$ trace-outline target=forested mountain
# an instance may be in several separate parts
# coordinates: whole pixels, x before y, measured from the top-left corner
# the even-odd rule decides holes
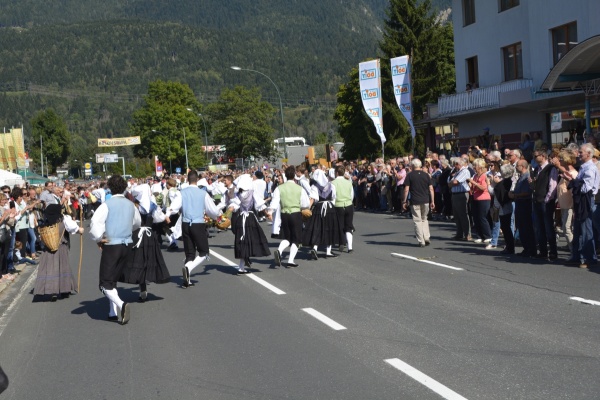
[[[336,92],[351,67],[364,59],[377,56],[387,0],[326,0],[316,1],[294,0],[283,1],[271,0],[180,0],[176,2],[161,0],[106,0],[102,2],[87,0],[1,0],[0,29],[0,126],[28,125],[31,115],[40,108],[52,106],[66,119],[70,129],[76,134],[83,130],[92,137],[119,135],[127,132],[128,117],[146,92],[148,82],[157,79],[179,81],[188,84],[202,103],[211,102],[223,88],[239,84],[262,87],[265,98],[274,104],[279,100],[271,84],[258,74],[230,69],[232,65],[258,70],[270,76],[279,88],[288,112],[293,107],[332,108]],[[432,1],[436,7],[447,8],[451,0]],[[304,126],[306,130],[323,130],[322,122],[319,127]]]

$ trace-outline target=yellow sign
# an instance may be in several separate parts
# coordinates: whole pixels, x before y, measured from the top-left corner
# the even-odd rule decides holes
[[[24,149],[23,132],[21,128],[13,128],[8,132],[0,133],[0,169],[5,169],[11,171],[17,169],[17,166],[21,168],[25,168],[26,162],[26,157]]]
[[[91,168],[91,164],[89,163],[85,163],[85,169],[90,169]]]
[[[139,135],[134,137],[116,138],[111,139],[109,138],[98,138],[98,147],[108,147],[125,146],[138,145],[142,143]]]

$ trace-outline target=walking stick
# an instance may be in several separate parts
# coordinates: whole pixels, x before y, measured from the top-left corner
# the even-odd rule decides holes
[[[78,284],[77,288],[79,294],[80,292],[80,279],[82,262],[83,244],[83,234],[81,234],[80,237],[80,256],[78,270]],[[81,203],[79,206],[80,214],[80,227],[83,227],[83,211]]]

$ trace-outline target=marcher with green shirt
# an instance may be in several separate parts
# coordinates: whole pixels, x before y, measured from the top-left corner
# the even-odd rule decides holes
[[[295,166],[290,166],[285,169],[286,182],[278,186],[273,193],[272,201],[268,209],[268,215],[271,220],[274,212],[281,211],[281,220],[280,237],[283,239],[278,248],[274,253],[275,265],[282,266],[281,259],[282,253],[290,246],[290,253],[287,266],[298,266],[294,261],[298,248],[302,241],[302,218],[301,209],[310,207],[310,201],[306,192],[301,186],[294,182],[296,171]]]
[[[354,230],[353,221],[353,215],[354,209],[353,202],[354,192],[352,182],[345,178],[345,167],[342,165],[336,167],[336,178],[330,183],[335,187],[336,195],[334,206],[343,231],[345,233],[347,245],[348,253],[353,252],[353,234]]]

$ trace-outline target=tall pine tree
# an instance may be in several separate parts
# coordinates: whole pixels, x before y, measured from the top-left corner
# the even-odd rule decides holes
[[[453,92],[455,87],[454,68],[453,35],[451,24],[440,22],[432,9],[430,0],[391,0],[385,21],[383,37],[379,47],[382,53],[381,64],[381,76],[383,107],[383,125],[387,141],[385,145],[386,157],[411,153],[412,143],[409,126],[399,110],[395,100],[391,78],[390,59],[404,55],[411,55],[413,119],[415,123],[422,118],[427,103],[435,103],[441,94]],[[365,132],[375,131],[360,103],[358,84],[358,71],[353,70],[349,82],[340,87],[335,118],[340,123],[340,133],[345,142],[344,155],[348,158],[353,158],[359,155],[380,154],[380,144],[370,132],[365,141]],[[417,154],[424,154],[424,135],[417,132],[415,143]],[[356,92],[356,98],[350,98],[348,93]],[[357,112],[361,115],[349,116],[350,112]]]

